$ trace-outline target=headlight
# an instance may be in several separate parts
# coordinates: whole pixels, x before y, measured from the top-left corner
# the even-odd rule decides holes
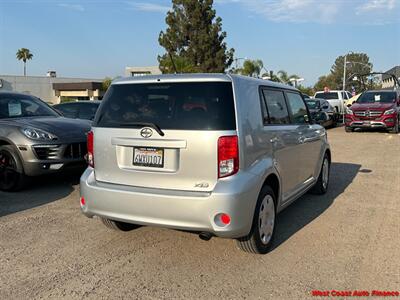
[[[390,110],[386,110],[384,113],[384,115],[389,115],[394,113],[397,111],[394,109],[388,109]]]
[[[353,111],[349,108],[346,108],[346,114],[353,115]]]
[[[40,140],[56,140],[57,138],[58,137],[54,135],[45,131],[29,127],[25,128],[21,131],[25,134],[24,135],[31,139]]]

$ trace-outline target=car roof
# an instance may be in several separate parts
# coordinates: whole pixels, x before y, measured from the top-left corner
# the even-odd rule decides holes
[[[119,78],[113,81],[111,85],[128,84],[145,83],[168,82],[168,83],[177,82],[233,82],[237,80],[242,81],[248,81],[257,82],[261,85],[276,87],[297,91],[297,89],[291,86],[267,80],[234,74],[222,73],[186,73],[184,74],[168,74],[154,75],[138,76]]]
[[[99,100],[83,100],[79,101],[73,101],[67,102],[56,104],[53,106],[58,106],[72,104],[99,104],[102,102]]]
[[[374,90],[369,90],[362,92],[365,93],[389,93],[389,92],[394,93],[392,92],[397,93],[395,92],[399,93],[395,90],[387,90],[381,89],[378,89]]]

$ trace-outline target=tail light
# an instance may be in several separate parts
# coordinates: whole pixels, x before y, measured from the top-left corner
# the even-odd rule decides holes
[[[238,136],[223,136],[218,139],[218,178],[221,178],[225,177],[230,176],[238,172],[239,166],[239,157],[238,140]]]
[[[88,151],[87,155],[87,159],[88,165],[94,168],[94,135],[93,131],[89,131],[87,135],[87,151]]]

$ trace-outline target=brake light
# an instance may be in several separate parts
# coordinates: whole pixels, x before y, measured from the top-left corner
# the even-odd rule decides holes
[[[221,178],[225,177],[230,176],[238,172],[239,166],[239,157],[238,140],[238,136],[223,136],[218,139],[218,178]]]
[[[88,165],[94,168],[94,135],[93,131],[89,131],[87,135],[87,151],[88,151],[87,155],[87,159]]]

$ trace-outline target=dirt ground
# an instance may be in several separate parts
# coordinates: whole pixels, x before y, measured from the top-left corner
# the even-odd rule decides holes
[[[208,242],[200,240],[196,235],[171,230],[147,227],[126,233],[113,232],[104,227],[98,219],[88,219],[80,213],[78,175],[38,178],[29,190],[14,194],[0,193],[0,299],[65,298],[69,299],[92,298],[107,298],[152,299],[165,298],[210,299],[214,298],[235,299],[292,299],[311,298],[312,290],[331,291],[375,290],[400,291],[400,136],[379,132],[345,133],[343,128],[328,129],[328,136],[332,147],[333,159],[329,192],[323,196],[305,195],[279,215],[276,244],[272,252],[264,256],[247,254],[237,249],[234,241],[215,238]]]

